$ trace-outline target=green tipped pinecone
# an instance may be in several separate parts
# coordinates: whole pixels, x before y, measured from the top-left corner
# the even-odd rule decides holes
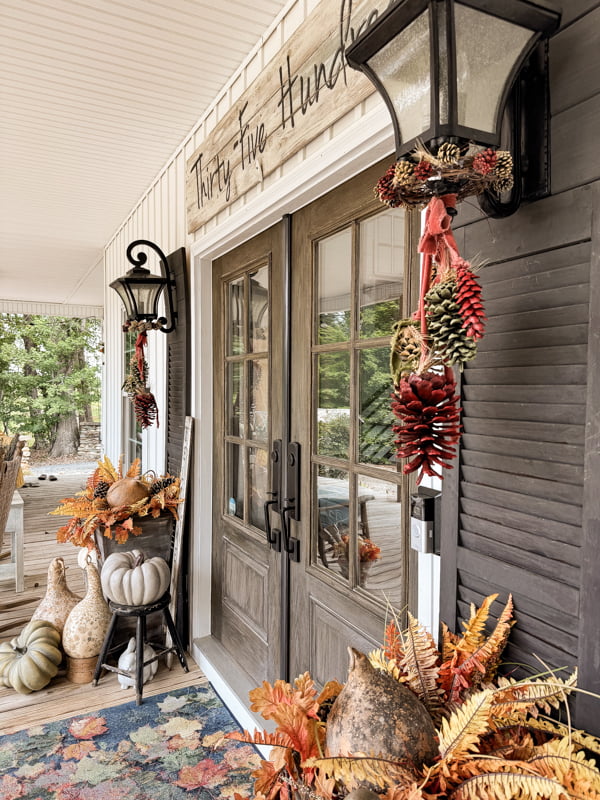
[[[457,163],[460,157],[460,149],[458,145],[448,142],[444,142],[439,147],[436,156],[439,161],[448,165]]]
[[[95,498],[106,498],[109,489],[111,485],[104,481],[99,481],[96,485],[94,489],[93,496]]]
[[[401,160],[396,163],[394,170],[394,176],[392,182],[394,186],[403,186],[412,182],[413,178],[414,166],[409,160]]]
[[[456,300],[457,283],[450,279],[434,286],[430,289],[425,298],[427,306],[427,329],[432,349],[437,350],[447,363],[451,365],[456,364],[462,368],[465,362],[475,357],[477,350],[476,342],[467,336],[463,327],[464,321],[460,314],[460,308]]]
[[[153,482],[150,486],[150,494],[152,495],[156,494],[169,486],[174,483],[176,479],[173,477],[169,477],[167,478],[159,479]]]

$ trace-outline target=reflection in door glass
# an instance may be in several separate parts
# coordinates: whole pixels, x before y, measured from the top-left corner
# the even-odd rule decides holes
[[[359,270],[360,292],[360,334],[362,338],[372,338],[389,335],[393,325],[401,316],[405,251],[405,213],[399,209],[390,209],[385,212],[360,222],[360,259]]]
[[[241,446],[234,444],[227,445],[227,471],[226,494],[226,504],[225,513],[243,520],[244,514],[244,473],[243,450]]]
[[[264,267],[249,274],[250,290],[250,335],[249,352],[262,352],[268,350],[269,322],[269,289],[268,285],[269,275],[268,267]]]
[[[249,438],[261,441],[266,441],[268,437],[269,420],[268,415],[268,358],[248,360],[250,385],[249,390]]]
[[[243,437],[244,433],[243,418],[243,362],[232,362],[227,365],[228,378],[227,376],[227,395],[228,399],[227,408],[227,433],[233,436]]]
[[[265,531],[264,508],[264,504],[267,500],[268,482],[268,454],[266,450],[255,448],[249,448],[248,452],[249,464],[250,514],[250,523],[261,530]]]
[[[404,571],[401,529],[401,519],[400,486],[359,474],[358,479],[358,505],[359,509],[358,564],[357,582],[360,587],[388,601],[397,608],[403,604],[402,584]]]
[[[377,465],[385,465],[396,462],[394,452],[392,425],[395,420],[390,403],[390,398],[393,388],[389,364],[389,347],[367,348],[359,350],[359,462]]]
[[[316,485],[318,517],[317,522],[317,551],[319,562],[322,566],[347,579],[349,575],[351,530],[350,525],[350,490],[349,473],[339,470],[332,470],[327,467],[319,466]]]
[[[229,313],[228,317],[229,327],[227,339],[228,339],[228,354],[241,354],[245,352],[244,343],[244,290],[243,277],[233,281],[228,284],[228,295]]]
[[[317,254],[318,276],[318,303],[319,323],[318,340],[319,344],[331,344],[337,342],[348,341],[350,336],[351,300],[352,244],[352,230],[348,228],[318,242]]]
[[[349,454],[350,432],[350,355],[348,351],[341,352],[323,353],[317,356],[318,384],[318,395],[317,414],[318,434],[317,451],[319,455],[348,459]]]

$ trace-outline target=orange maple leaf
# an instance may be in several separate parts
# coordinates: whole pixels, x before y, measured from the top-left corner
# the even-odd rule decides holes
[[[229,768],[227,764],[217,764],[209,758],[206,758],[194,765],[185,766],[179,771],[178,778],[175,782],[176,785],[188,790],[198,789],[204,787],[213,787],[223,782],[229,772]]]
[[[79,761],[93,751],[97,749],[95,744],[90,741],[81,741],[63,748],[62,754],[64,759],[67,760],[71,759]]]
[[[96,736],[105,733],[108,729],[105,724],[106,720],[102,717],[91,716],[80,718],[73,720],[68,729],[72,736],[77,739],[91,739]]]

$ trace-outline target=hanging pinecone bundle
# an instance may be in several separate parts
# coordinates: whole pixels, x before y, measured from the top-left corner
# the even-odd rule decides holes
[[[467,336],[475,340],[483,337],[486,318],[481,297],[482,290],[468,262],[461,259],[456,267],[457,283],[457,289],[455,299],[459,309],[459,313],[463,320],[463,327]]]
[[[415,325],[415,321],[411,319],[404,319],[395,323],[393,327],[393,333],[390,343],[390,370],[394,385],[398,384],[402,377],[417,371],[422,351],[422,337]]]
[[[457,406],[458,398],[455,393],[456,383],[452,378],[450,370],[445,370],[444,374],[427,372],[420,376],[415,374],[402,378],[393,395],[392,410],[401,422],[393,424],[392,430],[396,435],[397,457],[410,459],[403,469],[405,475],[419,470],[416,483],[420,483],[424,475],[442,477],[436,468],[443,467],[452,468],[448,461],[455,457],[455,448],[460,436],[460,410]]]
[[[475,341],[466,334],[463,318],[460,313],[460,307],[457,301],[457,282],[453,276],[431,287],[425,296],[426,307],[427,329],[431,349],[439,353],[447,364],[459,366],[462,370],[464,363],[475,357],[477,349]]]

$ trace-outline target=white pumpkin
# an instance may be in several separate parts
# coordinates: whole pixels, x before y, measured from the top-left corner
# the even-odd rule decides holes
[[[149,604],[161,598],[169,587],[170,579],[170,569],[165,560],[159,557],[154,557],[146,560],[142,551],[136,549],[126,552],[112,553],[106,560],[102,568],[101,577],[102,589],[108,598],[119,604],[136,606]]]

